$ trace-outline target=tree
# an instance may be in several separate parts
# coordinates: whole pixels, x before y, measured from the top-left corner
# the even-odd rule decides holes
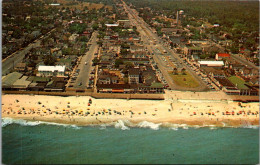
[[[129,69],[134,67],[134,64],[131,62],[126,62],[125,64],[125,68]]]
[[[173,74],[176,75],[178,74],[178,71],[176,67],[173,69]]]
[[[92,28],[93,30],[97,30],[98,28],[99,27],[97,23],[94,23],[92,26]]]
[[[49,66],[53,66],[57,61],[57,58],[51,55],[46,55],[44,59],[44,64]]]
[[[96,57],[92,60],[94,66],[97,65],[100,60]]]
[[[120,65],[124,63],[123,60],[119,59],[116,59],[115,62],[115,67],[118,68],[119,66]]]
[[[102,47],[103,41],[99,40],[98,42],[97,40],[97,44],[101,47]]]
[[[186,75],[186,71],[185,73],[186,69],[185,68],[181,68],[183,69],[181,70],[183,75]]]

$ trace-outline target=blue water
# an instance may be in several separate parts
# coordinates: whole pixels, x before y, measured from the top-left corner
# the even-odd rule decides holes
[[[219,128],[215,129],[203,128],[194,128],[173,130],[168,128],[161,128],[157,130],[153,130],[148,128],[134,128],[132,127],[128,130],[123,130],[112,127],[108,127],[104,128],[99,126],[77,127],[70,127],[59,125],[49,125],[43,124],[32,126],[26,126],[13,123],[2,127],[2,160],[4,164],[76,164],[99,163],[147,163],[156,164],[160,163],[173,164],[208,164],[212,163],[217,164],[257,164],[259,161],[259,129],[241,128]]]

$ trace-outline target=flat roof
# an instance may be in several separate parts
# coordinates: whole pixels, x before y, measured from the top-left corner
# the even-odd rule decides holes
[[[41,65],[38,67],[38,71],[48,71],[55,72],[53,71],[64,72],[65,70],[65,65],[63,66],[47,66]]]
[[[32,81],[29,81],[27,80],[28,76],[24,76],[20,79],[19,79],[16,81],[15,82],[13,85],[14,89],[16,87],[26,87],[24,88],[28,87],[31,82]]]
[[[118,26],[118,24],[105,24],[105,25],[110,27],[114,26]]]
[[[233,83],[233,84],[237,86],[237,88],[242,89],[250,89],[244,84],[247,84],[245,81],[240,78],[236,76],[232,76],[227,79]]]
[[[2,79],[2,86],[10,86],[14,84],[20,77],[22,77],[23,74],[17,72],[13,72],[9,74]]]
[[[204,65],[224,65],[224,62],[222,61],[199,61],[198,60],[199,64]]]

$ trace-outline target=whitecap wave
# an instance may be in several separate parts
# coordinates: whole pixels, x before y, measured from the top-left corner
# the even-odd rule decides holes
[[[125,124],[123,120],[118,120],[115,125],[115,129],[116,128],[124,130],[129,130],[129,127],[125,126]]]
[[[7,118],[2,118],[2,127],[4,127],[11,124],[18,124],[24,126],[35,126],[40,124],[43,122],[37,121],[29,121],[22,119],[16,119],[5,117]]]
[[[114,122],[103,124],[98,125],[100,124],[87,125],[90,126],[97,126],[102,130],[107,128],[105,127],[113,127],[118,129],[127,130],[131,130],[129,129],[135,127],[142,128],[146,128],[154,130],[158,130],[161,128],[167,128],[171,130],[175,130],[176,131],[180,129],[187,129],[192,128],[196,129],[206,127],[210,129],[217,129],[220,127],[213,125],[205,125],[201,126],[197,125],[177,124],[169,123],[155,123],[147,121],[143,121],[136,124],[131,122],[127,120],[119,120]],[[15,119],[7,117],[3,117],[1,123],[2,127],[5,127],[11,124],[18,124],[24,126],[36,126],[42,124],[49,125],[53,125],[67,127],[74,129],[81,129],[81,127],[76,125],[58,123],[41,121],[29,121],[22,119]],[[249,124],[237,127],[229,126],[226,123],[222,123],[224,128],[242,128],[259,129],[259,126],[251,125]]]
[[[24,126],[36,126],[41,124],[50,125],[55,125],[59,126],[70,127],[74,129],[79,129],[81,128],[75,125],[65,124],[51,122],[37,121],[30,121],[22,119],[15,119],[7,117],[3,118],[2,118],[1,124],[3,128],[4,127],[11,124],[18,124]]]
[[[255,129],[259,129],[260,127],[255,125],[245,125],[247,126],[243,126],[242,128],[246,128]]]
[[[151,122],[145,121],[141,122],[136,125],[141,128],[149,128],[154,130],[158,130],[161,124],[162,123],[156,124]]]

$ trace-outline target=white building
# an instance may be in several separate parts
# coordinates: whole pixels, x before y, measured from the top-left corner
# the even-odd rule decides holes
[[[198,61],[199,67],[204,67],[202,66],[211,67],[221,67],[225,64],[224,63],[223,61]]]
[[[38,67],[38,71],[36,75],[36,76],[47,77],[55,76],[58,77],[65,77],[65,65],[63,66],[47,66],[41,65]]]

